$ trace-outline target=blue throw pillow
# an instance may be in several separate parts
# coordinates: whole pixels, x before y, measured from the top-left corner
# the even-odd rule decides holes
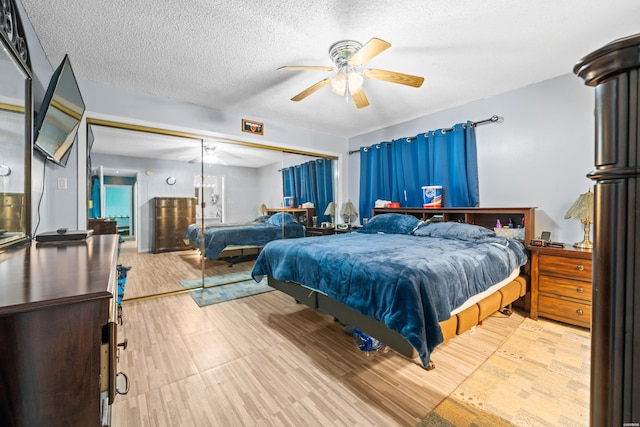
[[[380,233],[385,234],[410,234],[422,221],[413,216],[409,215],[393,213],[388,213],[374,216],[363,226],[358,229],[356,232],[368,234],[376,234]]]
[[[297,223],[296,218],[292,214],[284,212],[281,212],[274,214],[266,220],[266,224],[267,223],[274,225],[279,225],[277,226],[293,223]]]
[[[470,224],[454,222],[440,222],[438,223],[426,223],[414,230],[413,234],[417,236],[421,236],[436,237],[469,241],[472,241],[484,239],[488,237],[496,237],[495,231],[479,226]]]

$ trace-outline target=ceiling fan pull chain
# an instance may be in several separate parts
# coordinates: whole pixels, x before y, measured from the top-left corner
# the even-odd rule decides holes
[[[346,68],[344,72],[345,76],[345,102],[348,103],[349,99],[350,92],[349,89],[349,74],[347,69]]]

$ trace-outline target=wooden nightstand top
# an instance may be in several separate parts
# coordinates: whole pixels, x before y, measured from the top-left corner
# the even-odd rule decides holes
[[[592,250],[588,249],[584,249],[576,248],[571,245],[567,244],[564,248],[552,247],[547,246],[543,247],[531,246],[527,246],[527,249],[532,252],[536,252],[548,254],[552,255],[565,256],[577,258],[588,259],[592,258]]]

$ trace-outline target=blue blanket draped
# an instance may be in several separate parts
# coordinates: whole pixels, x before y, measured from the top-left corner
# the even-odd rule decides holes
[[[353,233],[303,239],[274,241],[266,245],[253,266],[252,276],[259,282],[265,274],[281,281],[291,281],[321,292],[363,314],[375,318],[407,339],[416,350],[424,366],[428,365],[431,351],[444,340],[438,323],[449,318],[451,312],[472,296],[507,278],[513,271],[527,262],[527,254],[522,244],[515,240],[493,237],[482,238],[471,241],[445,238],[390,234],[369,234]]]
[[[272,240],[305,237],[305,227],[298,223],[293,223],[278,225],[262,222],[249,222],[245,223],[212,225],[205,226],[204,241],[204,256],[210,259],[216,259],[227,246],[238,245],[263,246]],[[187,240],[192,247],[197,248],[201,247],[202,239],[201,226],[197,224],[190,224],[183,238]]]

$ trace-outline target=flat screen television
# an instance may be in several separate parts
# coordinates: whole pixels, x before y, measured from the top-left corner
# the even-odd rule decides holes
[[[64,59],[52,76],[42,104],[36,119],[34,133],[34,147],[43,154],[49,160],[61,166],[65,167],[75,139],[79,125],[85,110],[85,106],[69,58],[66,54]]]

